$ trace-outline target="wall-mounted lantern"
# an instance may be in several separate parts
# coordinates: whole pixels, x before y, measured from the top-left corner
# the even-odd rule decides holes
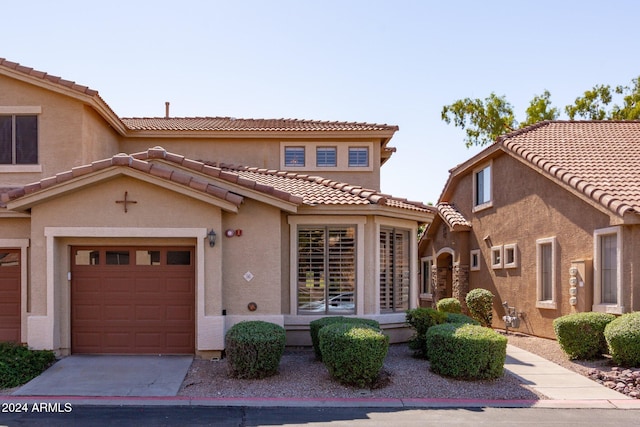
[[[210,247],[214,247],[215,246],[216,238],[216,234],[214,230],[212,229],[207,233],[207,237],[209,244]]]

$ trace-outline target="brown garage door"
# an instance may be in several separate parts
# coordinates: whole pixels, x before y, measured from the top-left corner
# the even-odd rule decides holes
[[[73,247],[72,252],[71,311],[71,353],[152,354],[191,354],[195,352],[195,265],[193,248],[174,247]]]
[[[20,333],[21,329],[20,317],[21,295],[20,284],[21,278],[20,255],[20,250],[16,249],[0,249],[0,342],[4,341],[21,342],[21,337]]]

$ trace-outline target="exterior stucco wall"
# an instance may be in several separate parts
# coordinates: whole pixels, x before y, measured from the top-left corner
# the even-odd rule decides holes
[[[319,138],[311,140],[302,138],[284,141],[278,138],[268,139],[264,138],[151,138],[129,137],[122,140],[119,151],[127,153],[143,152],[155,146],[162,146],[165,150],[183,155],[188,158],[197,160],[278,170],[288,170],[299,173],[322,176],[340,182],[346,182],[368,188],[380,190],[380,153],[379,142],[359,139],[345,139]],[[311,159],[316,145],[327,146],[369,146],[371,167],[365,170],[338,168],[317,168],[309,160],[306,168],[286,168],[281,163],[281,144],[296,146],[306,146],[307,156]]]
[[[421,256],[430,256],[443,247],[464,248],[463,240],[468,236],[469,242],[464,254],[456,253],[455,259],[469,259],[469,251],[477,249],[481,251],[479,271],[469,271],[470,288],[485,288],[495,294],[493,327],[505,327],[501,317],[506,314],[501,304],[505,301],[519,312],[523,313],[519,331],[545,337],[554,338],[552,320],[575,310],[569,303],[569,269],[573,260],[593,260],[593,230],[610,226],[610,217],[590,204],[573,195],[508,155],[502,155],[493,159],[492,168],[492,207],[472,213],[473,175],[469,173],[460,178],[449,201],[454,203],[460,212],[473,223],[471,232],[443,233],[442,228],[447,226],[440,222],[433,234],[433,242]],[[537,267],[536,240],[551,237],[556,238],[555,308],[537,308]],[[491,265],[491,248],[517,244],[517,267],[493,269]],[[588,281],[578,291],[578,298],[586,298],[585,292],[593,293],[593,283]]]
[[[0,107],[38,107],[42,110],[38,116],[38,159],[42,170],[35,172],[3,172],[0,179],[1,186],[14,186],[27,184],[83,164],[116,154],[117,144],[117,136],[96,113],[92,111],[79,101],[66,96],[2,76],[0,76]]]

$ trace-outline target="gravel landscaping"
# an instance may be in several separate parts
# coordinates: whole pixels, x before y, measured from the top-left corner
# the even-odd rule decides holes
[[[291,398],[356,398],[360,397],[393,398],[472,399],[513,399],[538,400],[546,398],[521,383],[520,379],[508,374],[495,381],[463,381],[442,377],[430,371],[428,361],[414,358],[406,344],[395,344],[390,347],[378,385],[372,389],[360,389],[344,386],[331,379],[324,365],[316,360],[312,348],[288,348],[282,358],[278,375],[260,380],[240,380],[228,378],[226,371],[226,361],[195,360],[179,392],[180,396]],[[593,377],[594,372],[605,375],[616,372],[617,368],[611,365],[607,359],[595,361],[570,361],[555,340],[541,338],[510,332],[507,336],[510,344],[534,353],[587,377]]]

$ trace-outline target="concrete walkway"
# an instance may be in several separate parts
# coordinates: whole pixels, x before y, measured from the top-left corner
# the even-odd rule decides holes
[[[543,400],[502,400],[367,398],[347,399],[314,399],[186,397],[177,397],[177,392],[190,364],[191,357],[184,358],[133,356],[71,356],[56,363],[57,372],[45,373],[19,389],[12,395],[0,396],[0,402],[57,402],[75,405],[121,405],[134,406],[157,405],[192,406],[250,406],[273,407],[373,407],[412,408],[511,407],[635,409],[640,410],[640,399],[634,399],[607,388],[581,375],[519,348],[508,345],[505,373],[516,375],[526,385],[547,397]],[[65,361],[76,357],[76,368],[65,371]],[[102,358],[109,364],[97,367],[96,362]]]

